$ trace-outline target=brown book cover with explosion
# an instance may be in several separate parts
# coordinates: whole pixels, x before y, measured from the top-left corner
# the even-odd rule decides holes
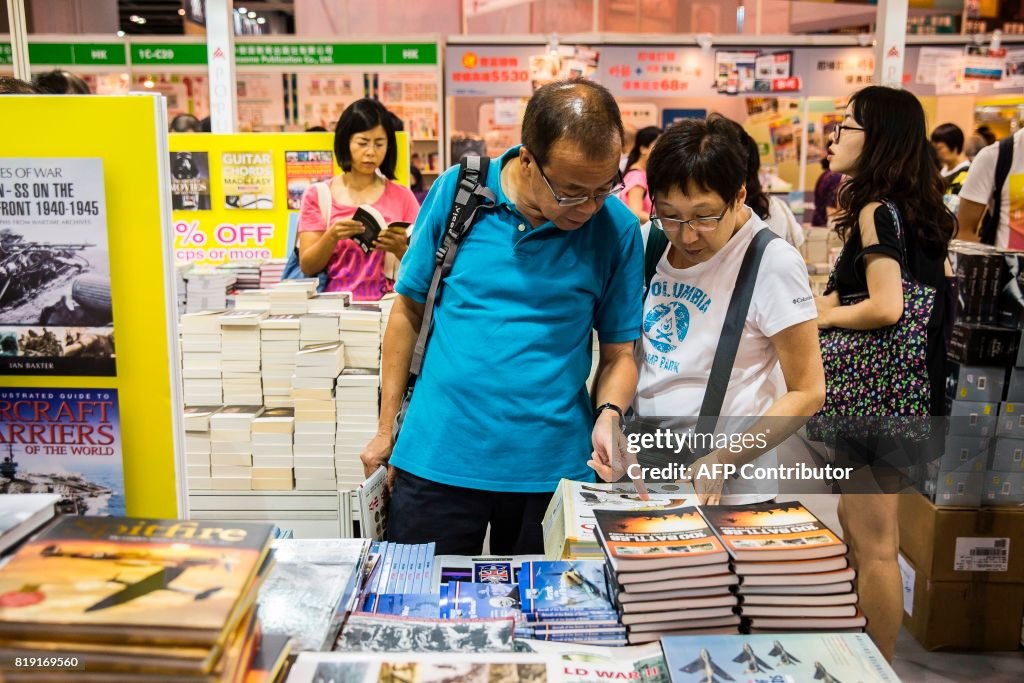
[[[94,642],[151,643],[203,647],[223,644],[254,600],[257,581],[265,574],[272,532],[271,524],[232,522],[223,523],[110,517],[64,517],[23,546],[0,572],[0,639],[39,639]]]
[[[676,509],[631,511],[613,510],[595,510],[595,534],[611,565],[616,572],[638,572],[671,568],[723,564],[729,558],[722,545],[695,507],[686,507]]]
[[[817,559],[844,555],[847,551],[846,545],[822,522],[799,502],[779,503],[768,502],[748,505],[726,506],[704,506],[702,513],[719,537],[734,560],[739,562],[758,561],[784,561]]]

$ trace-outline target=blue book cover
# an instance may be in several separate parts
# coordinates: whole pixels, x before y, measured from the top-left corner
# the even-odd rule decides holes
[[[381,566],[381,570],[377,584],[374,591],[378,593],[388,593],[387,587],[390,580],[393,569],[393,560],[397,544],[391,543],[385,543],[382,545]]]
[[[610,597],[603,569],[604,560],[578,560],[574,561],[541,561],[524,563],[520,577],[521,592],[524,611],[541,615],[577,616],[618,616]]]
[[[661,639],[672,683],[758,683],[777,680],[781,683],[812,681],[823,683],[898,683],[898,677],[866,634],[788,634],[735,635],[667,636]]]
[[[518,617],[520,610],[520,601],[518,587],[514,584],[501,583],[497,584],[462,582],[450,582],[448,586],[448,602],[449,618],[472,619],[481,618]]]
[[[363,612],[409,617],[437,619],[439,615],[439,602],[437,596],[430,594],[376,594],[368,597],[363,606]]]
[[[431,585],[433,574],[433,564],[436,551],[436,544],[432,542],[426,545],[425,552],[425,561],[424,572],[421,581],[420,592],[429,592],[431,589]]]

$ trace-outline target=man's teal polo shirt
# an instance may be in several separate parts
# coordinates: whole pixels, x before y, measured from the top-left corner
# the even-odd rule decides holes
[[[430,481],[480,490],[516,492],[552,492],[561,478],[593,481],[593,474],[586,464],[591,454],[592,411],[586,387],[592,360],[592,328],[603,343],[630,342],[640,337],[643,284],[643,248],[637,218],[618,198],[610,198],[586,224],[573,231],[562,231],[549,222],[533,229],[501,190],[500,171],[505,162],[518,156],[518,146],[490,162],[487,185],[497,196],[496,208],[479,211],[471,231],[460,246],[452,270],[442,289],[420,377],[390,464]],[[434,258],[453,200],[458,167],[447,170],[432,187],[418,215],[395,291],[416,301],[424,303],[435,266]]]

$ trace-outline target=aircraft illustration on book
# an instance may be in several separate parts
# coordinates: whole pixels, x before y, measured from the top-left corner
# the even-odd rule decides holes
[[[743,673],[754,673],[765,672],[774,669],[755,654],[750,644],[745,644],[741,653],[733,659],[734,662],[741,663],[746,662],[747,666]]]
[[[732,681],[736,680],[715,663],[707,649],[702,648],[699,653],[699,657],[689,664],[681,668],[681,671],[688,673],[696,673],[700,672],[702,676],[700,683],[719,683],[719,677],[727,681]]]
[[[801,661],[787,651],[777,639],[773,643],[773,648],[768,652],[769,656],[776,657],[780,660],[776,663],[779,665],[792,665]]]
[[[224,564],[227,571],[232,569],[227,561],[221,562],[212,558],[196,559],[168,560],[153,557],[148,552],[90,553],[63,552],[56,544],[44,548],[40,554],[44,557],[58,557],[112,562],[116,565],[127,566],[163,566],[137,582],[127,582],[115,576],[109,582],[123,584],[125,588],[86,608],[84,612],[93,612],[124,604],[158,590],[167,590],[194,596],[195,601],[205,600],[220,591],[222,587],[218,586],[199,591],[176,587],[169,585],[186,571],[193,567],[214,565],[219,563]]]
[[[822,681],[822,683],[841,683],[841,681],[830,674],[820,662],[815,662],[815,668],[814,679]]]

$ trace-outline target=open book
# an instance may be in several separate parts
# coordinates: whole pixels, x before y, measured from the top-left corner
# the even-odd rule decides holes
[[[375,249],[374,243],[382,232],[388,229],[405,231],[411,223],[398,221],[389,224],[381,213],[376,208],[369,204],[362,204],[357,209],[351,220],[362,223],[364,227],[364,232],[356,235],[352,238],[366,255]]]

